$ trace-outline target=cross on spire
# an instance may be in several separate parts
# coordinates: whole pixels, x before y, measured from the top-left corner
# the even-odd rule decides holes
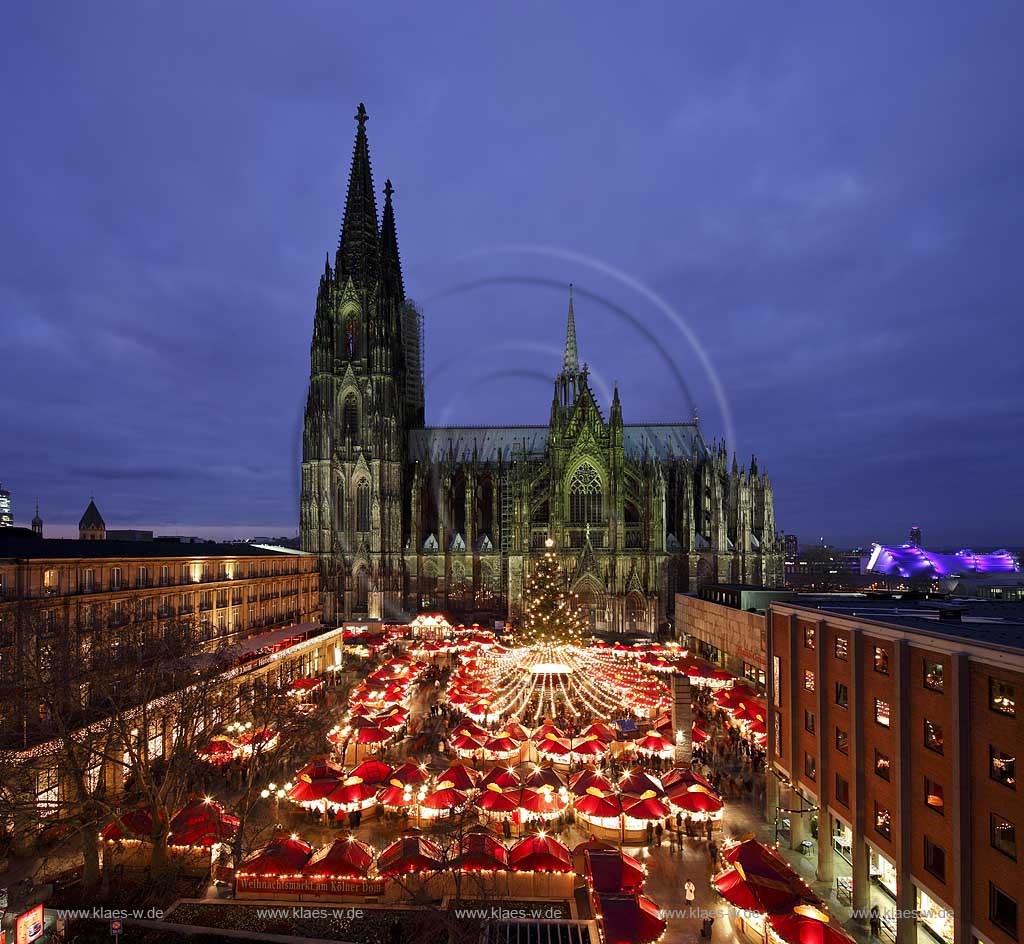
[[[359,124],[360,128],[364,127],[365,123],[368,119],[368,115],[366,111],[364,103],[360,102],[357,111],[357,115],[353,117]]]

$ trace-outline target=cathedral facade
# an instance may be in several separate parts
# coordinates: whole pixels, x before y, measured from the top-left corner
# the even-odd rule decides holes
[[[617,387],[606,419],[591,389],[586,365],[580,366],[571,288],[562,369],[555,379],[548,423],[506,427],[431,427],[425,426],[421,314],[404,293],[390,180],[385,184],[383,210],[378,220],[366,131],[367,114],[361,104],[339,247],[332,262],[327,259],[317,292],[303,442],[300,524],[303,548],[320,556],[325,622],[365,616],[398,621],[425,609],[517,619],[530,573],[552,539],[571,590],[577,594],[595,632],[650,633],[673,614],[674,594],[718,582],[781,586],[783,553],[775,529],[771,483],[753,459],[746,468],[728,464],[724,446],[707,444],[696,421],[671,424],[626,424]]]

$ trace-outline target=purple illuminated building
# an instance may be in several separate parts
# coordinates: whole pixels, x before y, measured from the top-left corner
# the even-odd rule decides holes
[[[1014,555],[1004,549],[985,554],[976,554],[967,548],[954,554],[943,554],[932,552],[910,543],[898,546],[873,544],[867,570],[871,572],[910,579],[915,578],[941,579],[946,577],[983,574],[1011,573],[1019,571],[1019,564]]]

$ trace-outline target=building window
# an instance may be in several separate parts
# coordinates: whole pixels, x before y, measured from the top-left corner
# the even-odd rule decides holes
[[[875,721],[882,726],[889,728],[891,724],[890,715],[890,707],[888,703],[882,700],[876,698],[874,701],[874,711]]]
[[[886,648],[879,646],[874,647],[873,663],[874,671],[884,675],[889,675],[889,654]]]
[[[807,732],[813,734],[815,733],[815,714],[805,709],[804,712],[804,727]]]
[[[926,806],[940,814],[944,814],[944,795],[942,786],[926,777],[924,778],[924,797]]]
[[[55,569],[46,569],[43,574],[43,589],[45,594],[50,595],[58,593],[60,584],[59,575],[59,571]]]
[[[838,681],[835,685],[835,702],[837,706],[844,708],[848,708],[849,698],[849,693],[848,686]]]
[[[56,767],[48,767],[36,772],[36,806],[38,814],[43,817],[55,816],[58,812],[59,788],[58,771]]]
[[[924,746],[937,753],[942,754],[944,750],[943,731],[942,726],[928,719],[924,719]]]
[[[937,661],[925,660],[923,667],[923,683],[925,688],[940,693],[944,691],[944,672],[942,663]]]
[[[891,816],[889,811],[876,803],[874,807],[874,828],[877,833],[887,839],[891,839]]]
[[[837,636],[835,640],[835,658],[844,662],[848,661],[848,638],[845,636]]]
[[[1011,717],[1016,717],[1015,702],[1015,687],[996,678],[989,677],[989,705],[991,710]]]
[[[1015,790],[1015,756],[1007,754],[991,746],[989,750],[990,760],[990,778]]]
[[[849,782],[837,774],[835,780],[835,795],[836,801],[845,807],[849,808]]]
[[[816,631],[814,627],[804,627],[803,632],[803,640],[804,648],[814,650],[816,645]]]
[[[1018,908],[1016,899],[1011,897],[996,886],[990,883],[990,909],[989,916],[992,923],[1010,935],[1014,940],[1018,939]]]
[[[91,567],[82,571],[81,584],[81,588],[83,592],[92,592],[95,588],[95,571]]]
[[[876,775],[886,781],[890,780],[891,763],[889,756],[875,750],[874,766]]]
[[[362,480],[357,487],[356,516],[356,531],[361,532],[370,532],[370,487],[368,481]]]
[[[998,814],[990,813],[990,841],[993,848],[1015,861],[1017,857],[1016,848],[1015,825]]]
[[[805,753],[804,758],[804,771],[806,776],[812,781],[816,779],[816,763],[815,759],[812,755]]]
[[[110,590],[118,590],[121,588],[122,578],[122,571],[120,567],[115,567],[111,569],[110,586]]]
[[[941,881],[945,882],[945,852],[943,848],[935,844],[926,836],[924,839],[924,868]]]
[[[603,498],[600,478],[594,467],[585,462],[575,470],[570,481],[569,492],[569,521],[574,525],[596,524],[603,522]]]
[[[837,727],[835,730],[835,746],[837,751],[844,755],[849,755],[849,739],[848,732]]]
[[[804,687],[806,691],[813,692],[815,691],[815,673],[811,670],[805,670],[804,675]]]

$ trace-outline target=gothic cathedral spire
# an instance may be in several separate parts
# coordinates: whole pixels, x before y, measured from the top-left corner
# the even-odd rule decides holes
[[[567,373],[574,373],[579,371],[579,362],[573,304],[573,286],[570,282],[569,289],[569,299],[566,340],[563,361],[563,370]]]
[[[355,119],[358,125],[353,154],[346,202],[335,266],[339,283],[344,284],[350,277],[357,288],[368,290],[373,288],[379,273],[379,234],[371,167],[365,125],[368,118],[364,105],[360,102]]]
[[[404,301],[404,288],[392,198],[394,189],[389,178],[384,187],[385,200],[382,217],[380,243],[382,277],[385,292],[392,296],[399,305]]]

